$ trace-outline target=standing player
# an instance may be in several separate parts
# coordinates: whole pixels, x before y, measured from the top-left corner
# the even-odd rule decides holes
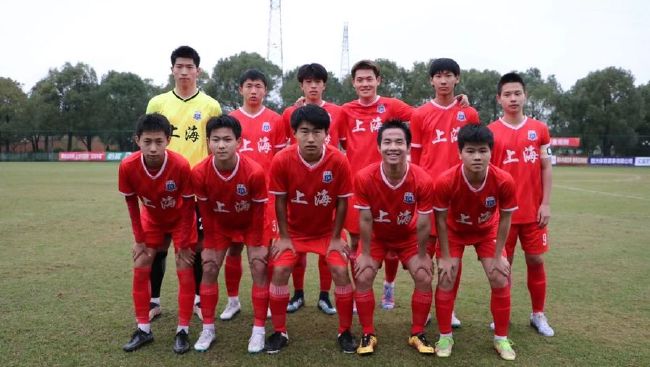
[[[462,163],[446,171],[440,176],[435,185],[434,203],[439,244],[436,253],[438,260],[438,283],[435,296],[436,315],[441,336],[436,344],[436,354],[440,357],[450,357],[454,341],[452,334],[451,319],[455,299],[454,286],[459,265],[466,246],[474,246],[489,281],[491,289],[491,300],[490,307],[495,322],[494,347],[502,359],[514,360],[516,355],[508,338],[510,311],[510,288],[509,284],[510,265],[505,257],[504,248],[511,222],[512,211],[517,209],[514,179],[508,173],[489,163],[494,140],[489,128],[471,124],[460,128],[458,135],[458,144]]]
[[[260,70],[250,69],[243,73],[239,81],[239,92],[243,98],[243,106],[229,114],[234,117],[240,122],[242,129],[242,144],[239,150],[240,155],[249,157],[261,165],[267,176],[268,183],[272,157],[287,144],[287,138],[282,123],[282,119],[279,114],[264,106],[263,102],[267,92],[267,78]],[[225,263],[225,280],[228,296],[228,304],[220,316],[220,320],[229,320],[239,313],[241,308],[239,297],[239,286],[242,275],[242,264],[241,253],[243,249],[243,244],[237,244],[230,247],[227,254]],[[275,202],[271,196],[265,215],[265,238],[270,239],[277,236],[277,226],[273,203]]]
[[[197,239],[194,218],[194,201],[190,179],[190,167],[186,159],[180,155],[166,149],[170,141],[171,125],[163,115],[157,114],[143,115],[138,121],[135,140],[140,150],[122,161],[119,168],[119,191],[125,196],[135,239],[132,251],[134,263],[133,274],[133,300],[138,326],[131,339],[123,348],[128,353],[154,340],[150,327],[149,309],[151,268],[157,249],[173,240],[176,253],[176,263],[179,282],[178,305],[178,325],[173,350],[177,353],[183,353],[189,350],[189,324],[192,313],[192,304],[195,284],[193,271],[194,253],[192,249]],[[142,204],[141,209],[138,203],[138,197]]]
[[[355,353],[356,343],[350,331],[352,321],[353,289],[349,275],[347,258],[348,248],[340,237],[345,217],[348,198],[352,195],[350,167],[344,155],[337,149],[325,143],[330,121],[329,116],[323,108],[309,104],[299,108],[292,114],[291,123],[297,142],[274,157],[271,170],[270,192],[276,196],[275,208],[281,237],[271,246],[273,273],[270,289],[270,303],[274,333],[267,340],[266,347],[267,353],[278,353],[288,342],[286,320],[287,304],[289,300],[288,279],[299,254],[310,252],[326,257],[335,285],[335,299],[339,318],[338,343],[344,353]]]
[[[221,108],[217,101],[198,89],[197,84],[197,79],[201,72],[199,55],[194,49],[188,46],[180,46],[171,53],[171,69],[175,83],[174,90],[155,96],[149,101],[146,112],[163,114],[171,122],[172,130],[169,149],[182,155],[187,159],[192,167],[208,155],[208,151],[206,143],[207,139],[203,136],[208,119],[221,115]],[[150,320],[161,314],[160,292],[165,270],[167,251],[169,244],[168,242],[163,246],[159,247],[154,259],[151,272],[151,281]],[[199,242],[196,251],[195,271],[196,289],[194,312],[201,318],[198,292],[201,279],[201,235],[200,217],[198,217]]]
[[[322,100],[328,78],[327,70],[321,65],[316,63],[302,65],[298,70],[297,78],[303,94],[304,104],[313,104],[324,108],[330,116],[330,125],[325,142],[337,149],[339,148],[344,118],[341,106]],[[336,309],[332,306],[329,295],[332,280],[327,264],[325,256],[319,256],[319,262],[320,292],[318,304],[318,308],[328,315],[336,314]],[[288,303],[287,312],[294,312],[304,305],[304,279],[306,267],[306,256],[301,256],[294,268],[292,273],[294,288],[294,295]],[[292,131],[290,122],[292,113],[296,110],[297,106],[290,106],[285,109],[282,116],[287,135],[290,139],[291,143],[295,143],[295,138]]]
[[[517,198],[520,209],[513,214],[511,230],[506,245],[508,260],[512,265],[517,238],[519,238],[526,259],[528,283],[532,306],[532,312],[529,323],[543,336],[554,336],[554,331],[549,325],[544,313],[546,290],[546,278],[543,255],[548,250],[547,235],[547,227],[550,217],[550,201],[552,181],[552,172],[549,131],[546,124],[524,115],[523,110],[526,100],[526,88],[523,79],[517,73],[509,73],[502,76],[498,84],[497,93],[497,100],[504,110],[504,116],[488,125],[495,137],[495,146],[493,150],[492,163],[510,173],[517,182]]]
[[[253,353],[261,351],[264,347],[266,313],[268,305],[267,250],[268,241],[263,241],[265,204],[268,200],[264,172],[260,165],[249,158],[236,153],[241,144],[241,125],[233,116],[222,116],[208,120],[206,131],[209,140],[208,145],[212,154],[194,167],[192,174],[193,187],[196,194],[203,221],[205,239],[203,253],[203,277],[200,290],[202,302],[203,330],[195,346],[196,351],[206,351],[215,339],[214,315],[218,299],[218,289],[217,278],[227,250],[231,245],[246,243],[249,263],[253,280],[252,293],[254,316],[253,331],[249,342],[248,351]]]
[[[361,246],[355,267],[356,290],[355,297],[360,322],[363,328],[363,335],[357,353],[361,355],[372,354],[377,344],[373,320],[374,316],[375,300],[372,286],[377,270],[388,251],[393,251],[408,270],[415,283],[411,301],[412,313],[411,336],[407,342],[421,353],[433,355],[434,349],[427,340],[424,331],[425,325],[432,301],[432,261],[427,252],[427,247],[431,224],[433,184],[428,174],[421,168],[408,162],[407,157],[410,150],[411,136],[407,124],[397,121],[389,121],[382,124],[378,132],[377,142],[382,158],[382,162],[372,163],[355,175],[355,208],[359,209],[361,242]]]
[[[411,123],[410,127],[413,135],[413,142],[411,152],[411,161],[419,165],[427,171],[434,181],[446,170],[456,165],[460,162],[458,154],[457,139],[458,132],[462,126],[470,123],[479,124],[479,117],[477,112],[474,108],[467,106],[461,106],[455,96],[455,87],[460,81],[460,67],[454,60],[447,58],[439,58],[432,61],[429,70],[430,81],[435,94],[433,99],[415,110],[411,118]],[[433,257],[436,240],[435,226],[433,226],[430,241],[430,253]],[[458,273],[454,287],[454,293],[457,293],[461,277],[462,263],[459,263]],[[452,312],[452,327],[461,327],[460,321]]]

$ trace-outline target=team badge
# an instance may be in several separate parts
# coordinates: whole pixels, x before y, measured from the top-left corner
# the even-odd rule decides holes
[[[491,196],[490,196],[485,199],[485,207],[488,208],[492,208],[496,206],[496,201],[495,197]]]
[[[535,130],[528,130],[528,140],[533,141],[537,140],[537,134]]]
[[[271,130],[271,126],[269,122],[264,122],[262,125],[262,131],[265,132],[269,132]]]
[[[324,171],[323,174],[323,178],[322,182],[325,183],[331,183],[333,180],[333,176],[332,171]]]
[[[165,184],[165,190],[171,192],[175,191],[177,188],[176,183],[172,180],[167,180]]]
[[[457,114],[457,120],[460,121],[465,121],[466,117],[464,112],[463,111],[459,111]]]
[[[236,191],[238,195],[243,196],[247,195],[247,189],[245,185],[243,184],[237,184]]]
[[[202,116],[201,112],[199,111],[195,111],[193,117],[193,119],[197,121],[201,120]]]
[[[403,198],[404,203],[408,204],[412,204],[415,203],[415,198],[413,193],[411,192],[406,192],[404,195],[404,200]]]
[[[385,106],[384,104],[379,104],[377,108],[377,112],[380,113],[384,113],[386,111]]]

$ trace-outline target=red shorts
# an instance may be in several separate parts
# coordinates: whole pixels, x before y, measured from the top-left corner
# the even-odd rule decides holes
[[[170,234],[175,248],[178,249],[179,243],[187,237],[181,225],[182,221],[178,219],[177,223],[160,225],[149,221],[145,219],[141,221],[144,233],[146,247],[155,248],[161,247],[164,243],[165,235]],[[193,218],[189,236],[189,240],[192,248],[194,248],[198,240],[197,225],[196,218]]]
[[[278,238],[278,228],[275,209],[275,195],[269,195],[269,200],[266,205],[266,209],[264,219],[264,231],[263,240],[265,244],[269,244],[274,239]]]
[[[337,266],[347,266],[348,259],[344,257],[337,251],[332,251],[327,253],[330,243],[331,236],[324,237],[310,240],[298,240],[292,239],[292,242],[295,252],[287,250],[282,253],[275,259],[271,260],[272,266],[293,267],[299,259],[301,254],[312,253],[324,256],[326,256],[327,264]]]
[[[359,223],[360,218],[359,209],[355,208],[356,200],[354,195],[348,198],[348,204],[346,216],[344,227],[351,235],[359,235],[360,232]]]
[[[547,226],[540,228],[536,222],[531,223],[513,224],[512,223],[505,247],[508,257],[513,257],[516,246],[517,240],[519,238],[522,248],[526,254],[538,255],[547,252],[549,248],[547,236]]]
[[[410,259],[418,254],[418,250],[417,241],[389,245],[383,242],[372,240],[370,247],[370,254],[374,261],[381,264],[390,252],[397,256],[404,267],[406,267]],[[357,256],[361,255],[361,245],[359,245],[357,249]]]
[[[464,251],[465,247],[469,246],[473,246],[476,251],[478,259],[487,258],[492,258],[495,256],[496,246],[496,240],[482,241],[484,242],[472,243],[464,244],[460,242],[449,241],[449,248],[450,256],[454,258],[462,258]],[[436,246],[436,257],[438,258],[442,257],[440,246]],[[505,248],[501,256],[506,256]]]
[[[249,246],[256,247],[261,245],[257,244],[252,244],[250,240],[249,241],[250,235],[249,230],[229,230],[219,229],[208,235],[205,234],[203,248],[206,249],[213,249],[219,251],[228,249],[232,244],[243,243]],[[268,247],[270,242],[263,237],[261,246]]]

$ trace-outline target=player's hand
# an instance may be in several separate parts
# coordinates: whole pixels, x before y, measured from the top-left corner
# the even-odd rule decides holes
[[[189,266],[193,266],[194,262],[194,255],[195,255],[194,251],[190,248],[180,248],[176,254],[177,259],[181,262],[185,263]]]
[[[551,215],[550,205],[547,205],[541,204],[538,210],[537,216],[538,224],[540,228],[543,228],[548,225]]]
[[[451,259],[452,258],[447,258],[441,257],[438,261],[438,273],[439,283],[442,283],[445,277],[447,277],[447,282],[451,283],[453,284],[452,280],[453,272],[455,267]]]
[[[357,256],[354,266],[355,277],[358,277],[362,273],[368,268],[372,269],[375,274],[377,271],[374,266],[374,262],[372,258],[369,254],[364,254],[362,253]]]
[[[293,246],[292,241],[287,237],[283,238],[281,237],[272,244],[270,248],[270,252],[271,258],[275,259],[283,252],[287,250],[292,251],[295,255],[295,250]]]
[[[510,264],[505,256],[498,256],[494,258],[493,264],[491,272],[497,271],[506,277],[510,277]]]
[[[297,107],[301,107],[305,105],[306,103],[306,98],[303,96],[301,96],[295,101],[294,106]]]
[[[337,251],[346,259],[348,258],[351,250],[347,243],[344,241],[339,237],[333,237],[330,242],[330,244],[326,253],[327,255],[332,251]]]
[[[468,107],[470,106],[468,96],[464,94],[461,94],[455,97],[457,102],[459,103],[461,107]]]
[[[151,256],[147,250],[146,245],[143,243],[134,243],[134,244],[132,248],[132,255],[134,263],[140,256]]]
[[[417,273],[419,270],[423,270],[428,274],[426,275],[432,276],[433,266],[432,261],[429,255],[425,253],[424,257],[420,255],[415,256],[413,261],[414,261],[413,265],[415,266],[415,272],[413,273]]]

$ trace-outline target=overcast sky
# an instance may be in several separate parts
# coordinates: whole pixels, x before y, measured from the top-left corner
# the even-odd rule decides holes
[[[638,85],[650,81],[650,7],[646,1],[636,0],[570,0],[504,1],[460,0],[452,1],[420,0],[373,1],[333,0],[320,1],[282,0],[282,28],[285,71],[307,62],[319,62],[338,75],[340,66],[343,25],[346,20],[349,24],[350,64],[362,58],[388,58],[409,69],[414,62],[437,57],[452,57],[464,68],[492,69],[502,73],[536,67],[546,76],[554,73],[565,90],[590,72],[612,65],[632,71]],[[0,18],[0,76],[14,79],[28,89],[45,76],[50,68],[58,68],[66,62],[84,62],[93,67],[100,78],[110,70],[133,72],[158,84],[165,84],[169,71],[171,50],[182,44],[189,44],[198,50],[202,58],[201,66],[210,73],[218,60],[242,51],[257,52],[266,57],[269,8],[269,0],[214,0],[210,1],[128,0],[97,1],[87,0],[22,0],[3,2]]]

